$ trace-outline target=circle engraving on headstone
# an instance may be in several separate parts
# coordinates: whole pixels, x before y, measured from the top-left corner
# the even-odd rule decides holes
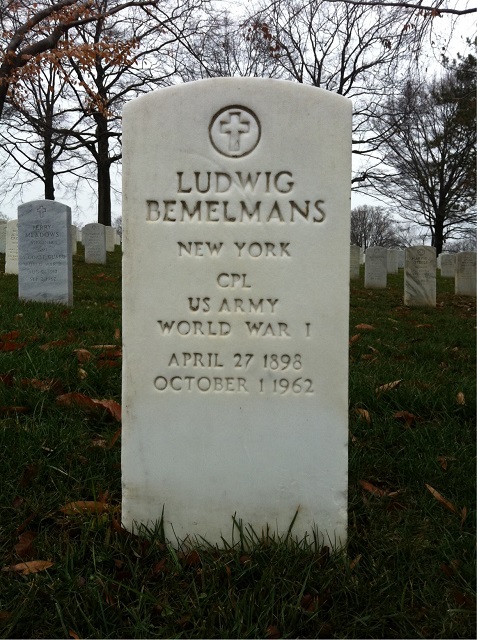
[[[209,134],[210,140],[213,146],[219,153],[228,157],[237,158],[247,155],[255,149],[259,142],[261,135],[261,126],[258,117],[249,109],[240,105],[232,105],[219,110],[212,118],[209,127]]]

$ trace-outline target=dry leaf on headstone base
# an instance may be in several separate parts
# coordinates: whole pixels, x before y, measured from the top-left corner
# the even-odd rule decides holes
[[[358,341],[361,336],[361,334],[355,334],[350,338],[349,343],[351,345]]]
[[[271,625],[267,627],[265,636],[267,639],[274,640],[281,638],[281,635],[279,630],[278,627],[274,626],[275,625]]]
[[[69,633],[69,637],[73,639],[74,640],[80,640],[80,639],[79,635],[72,630],[71,629],[67,632]]]
[[[371,417],[369,411],[365,409],[361,408],[357,408],[355,411],[358,415],[364,419],[370,424],[371,422]]]
[[[392,390],[396,388],[400,385],[403,380],[404,379],[400,379],[389,383],[378,386],[375,391],[379,394],[380,393],[386,392]]]
[[[2,572],[6,572],[11,571],[19,573],[22,575],[27,575],[37,573],[51,567],[55,564],[50,561],[36,560],[34,561],[28,561],[2,568]]]
[[[355,326],[355,328],[359,330],[373,330],[376,328],[372,325],[362,323]]]
[[[116,342],[120,342],[121,338],[121,332],[119,328],[116,328],[114,334],[114,339]]]
[[[457,403],[460,405],[466,405],[464,393],[462,392],[458,392],[456,398]]]
[[[456,506],[448,500],[445,497],[432,487],[425,482],[425,486],[435,499],[439,502],[446,508],[453,513],[458,514],[459,512]]]

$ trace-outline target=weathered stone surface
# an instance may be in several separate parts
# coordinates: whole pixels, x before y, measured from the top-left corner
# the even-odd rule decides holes
[[[353,245],[350,248],[350,279],[352,280],[359,279],[360,273],[360,257],[361,247]]]
[[[328,544],[341,544],[346,538],[347,498],[347,370],[349,265],[350,103],[339,95],[283,81],[241,78],[200,81],[160,90],[130,102],[124,110],[123,165],[123,426],[122,447],[124,524],[131,530],[138,523],[150,524],[163,516],[167,536],[173,539],[199,535],[214,543],[231,538],[233,514],[260,532],[266,525],[284,534],[298,509],[294,535],[310,535],[316,526]]]
[[[456,255],[455,272],[455,294],[459,295],[476,296],[476,252],[461,252]]]
[[[387,249],[382,247],[369,247],[366,252],[365,267],[365,288],[386,288],[387,284]]]
[[[105,226],[106,242],[106,251],[109,252],[114,252],[115,246],[115,233],[116,235],[115,229],[109,226]]]
[[[7,225],[7,221],[5,220],[0,220],[0,253],[6,254],[6,245]]]
[[[6,244],[5,265],[5,274],[18,274],[18,220],[9,220],[7,223]]]
[[[73,300],[71,234],[71,209],[66,205],[50,200],[36,200],[18,206],[18,236],[19,278],[18,283],[19,299],[44,302],[56,302],[72,306]]]
[[[436,307],[436,252],[435,247],[425,246],[408,247],[406,251],[404,277],[404,304],[408,306],[425,306]]]
[[[451,278],[455,278],[455,274],[456,254],[442,254],[439,256],[440,260],[440,269],[442,277]]]
[[[104,225],[97,223],[91,223],[84,226],[82,230],[82,234],[83,244],[85,248],[85,263],[100,264],[106,264],[106,234]]]

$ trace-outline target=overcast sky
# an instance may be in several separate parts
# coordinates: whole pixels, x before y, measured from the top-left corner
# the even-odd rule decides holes
[[[439,66],[438,61],[441,53],[445,51],[450,58],[455,57],[457,52],[464,53],[468,48],[465,43],[466,39],[474,37],[477,30],[477,20],[474,15],[461,17],[456,19],[449,15],[444,15],[435,19],[435,26],[432,36],[433,44],[428,43],[428,51],[423,63],[431,71],[439,72]],[[76,202],[65,194],[59,186],[56,191],[56,199],[72,207],[73,222],[81,226],[88,223],[97,221],[96,196],[84,180]],[[0,212],[10,219],[16,218],[18,205],[31,200],[44,199],[42,182],[37,181],[23,191],[23,197],[15,197],[11,198],[7,195],[0,204]],[[117,193],[112,193],[112,216],[113,220],[121,215],[120,187],[120,169],[112,167],[112,177]],[[352,191],[351,208],[364,204],[382,204],[369,196]],[[474,6],[476,0],[455,0],[455,6],[462,8]],[[353,168],[359,167],[359,159],[354,157]]]

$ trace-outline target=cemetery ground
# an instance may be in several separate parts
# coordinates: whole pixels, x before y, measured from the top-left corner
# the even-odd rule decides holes
[[[205,543],[174,548],[163,539],[160,526],[139,536],[129,534],[120,526],[121,256],[118,247],[106,265],[86,265],[81,251],[74,258],[74,307],[17,301],[17,276],[0,276],[0,432],[2,455],[0,487],[0,635],[6,638],[181,638],[474,638],[475,406],[475,298],[453,296],[453,280],[437,278],[437,308],[405,308],[402,303],[403,274],[389,275],[387,290],[364,290],[363,279],[351,283],[349,406],[349,539],[347,549],[333,554],[311,541],[293,541],[293,514],[290,514],[291,533],[278,541],[271,528],[268,537],[231,518],[237,545],[219,551]]]

